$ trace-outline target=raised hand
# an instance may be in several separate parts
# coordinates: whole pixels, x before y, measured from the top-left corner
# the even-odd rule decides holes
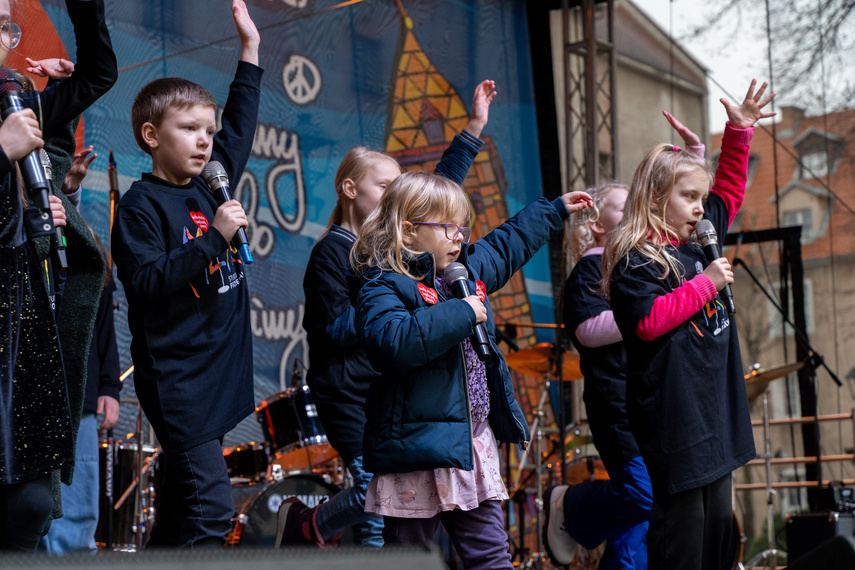
[[[90,145],[74,155],[72,165],[67,173],[62,186],[62,192],[66,194],[71,194],[77,191],[88,172],[88,168],[97,157],[97,153],[92,153],[94,147]]]
[[[702,144],[698,135],[685,126],[672,115],[668,112],[663,110],[663,114],[673,128],[681,138],[686,146],[697,146]]]
[[[492,101],[497,94],[495,87],[495,81],[491,80],[484,80],[477,86],[473,96],[471,118],[465,130],[476,137],[480,137],[481,133],[486,125],[488,121],[489,108]]]
[[[55,80],[59,80],[64,79],[72,75],[75,67],[73,62],[60,58],[52,58],[40,60],[34,60],[28,57],[25,58],[28,65],[27,72],[43,77],[48,77]]]
[[[733,105],[725,98],[719,99],[727,111],[728,119],[732,127],[740,129],[746,129],[751,127],[760,119],[775,116],[776,112],[768,113],[763,113],[762,109],[772,101],[776,94],[772,93],[764,99],[761,98],[768,85],[767,81],[763,83],[756,93],[754,91],[757,80],[752,79],[744,100],[741,105],[737,106]]]
[[[260,42],[260,35],[253,21],[249,15],[245,2],[242,0],[233,0],[232,8],[232,12],[236,27],[241,43],[241,60],[255,65],[259,64],[258,49]]]

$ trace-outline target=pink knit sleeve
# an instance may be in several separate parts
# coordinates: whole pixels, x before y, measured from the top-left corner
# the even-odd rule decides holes
[[[753,137],[754,128],[742,129],[733,128],[728,123],[723,134],[721,150],[715,175],[715,180],[711,192],[721,197],[725,204],[728,212],[728,225],[729,227],[741,207],[747,182],[747,177],[750,143]]]
[[[575,332],[577,338],[582,345],[589,348],[594,348],[609,345],[622,341],[622,336],[616,324],[612,310],[602,312],[597,316],[589,318],[578,326]]]
[[[638,337],[645,341],[650,341],[669,332],[687,320],[704,306],[708,302],[716,298],[717,292],[714,284],[711,279],[704,274],[700,274],[684,283],[673,291],[658,297],[654,300],[650,313],[640,321],[636,330]]]

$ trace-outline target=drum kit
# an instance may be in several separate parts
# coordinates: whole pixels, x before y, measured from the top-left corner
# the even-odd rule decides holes
[[[542,541],[543,490],[546,485],[562,483],[572,485],[595,480],[607,480],[609,476],[593,445],[592,437],[586,433],[587,422],[583,419],[576,420],[568,425],[563,436],[563,447],[551,437],[559,431],[544,425],[544,405],[550,392],[550,381],[561,377],[565,380],[575,381],[582,378],[578,354],[566,351],[560,353],[552,343],[541,343],[507,354],[506,359],[509,368],[520,373],[544,377],[545,381],[538,408],[533,411],[534,419],[530,427],[533,439],[532,466],[527,465],[529,450],[525,451],[520,458],[516,479],[510,487],[510,497],[520,506],[518,518],[519,536],[524,536],[524,506],[526,493],[535,495],[534,503],[537,520],[537,544],[535,550],[514,565],[525,568],[541,568],[548,564]],[[768,417],[766,399],[767,389],[771,382],[798,370],[805,364],[799,362],[766,369],[755,366],[744,378],[749,402],[763,395],[764,419]],[[732,549],[726,557],[733,563],[728,565],[735,570],[743,568],[742,559],[746,538],[734,509]],[[602,553],[602,547],[590,552],[578,545],[576,557],[571,568],[596,568]],[[535,482],[534,490],[525,489],[524,471],[531,471]],[[563,467],[555,459],[555,452],[563,449]],[[549,451],[542,451],[544,436],[552,443]],[[767,442],[766,456],[769,456],[768,431],[763,435]],[[538,326],[519,323],[511,323],[516,326]],[[519,546],[523,552],[532,550]],[[559,377],[559,361],[561,373]]]
[[[266,398],[256,407],[255,416],[261,427],[265,443],[251,442],[222,448],[232,485],[235,513],[227,543],[232,546],[274,546],[278,508],[287,498],[296,497],[310,508],[334,495],[350,483],[344,464],[330,444],[320,424],[309,387],[299,382],[299,374],[294,374],[290,388]],[[160,450],[155,446],[140,445],[142,416],[140,411],[136,434],[129,434],[127,441],[106,439],[100,443],[101,479],[100,518],[95,540],[101,548],[120,551],[137,551],[143,548],[155,520],[154,499],[163,468]]]

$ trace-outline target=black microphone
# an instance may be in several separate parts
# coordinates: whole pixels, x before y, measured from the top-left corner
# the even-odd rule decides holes
[[[223,166],[217,161],[209,161],[202,173],[206,183],[211,190],[218,204],[221,205],[232,199],[229,186],[228,176]],[[232,239],[232,243],[240,251],[243,258],[247,264],[251,264],[253,260],[250,250],[245,230],[243,227],[239,227]]]
[[[55,226],[55,233],[52,242],[52,247],[56,253],[58,262],[61,270],[66,270],[68,267],[67,255],[66,251],[67,243],[64,234],[64,228],[61,226]],[[48,186],[49,194],[53,194],[52,175],[52,167],[49,156],[45,150],[41,149],[39,153],[41,163]]]
[[[710,263],[716,259],[722,257],[718,248],[717,232],[710,221],[706,219],[702,219],[695,225],[695,232],[699,241],[703,248],[706,258]],[[735,314],[736,310],[730,285],[726,285],[721,293],[730,314]]]
[[[449,284],[456,298],[463,299],[472,295],[469,288],[468,281],[468,271],[464,265],[458,262],[452,262],[446,268],[444,274],[445,282]],[[486,331],[483,325],[479,323],[475,325],[475,333],[470,339],[476,353],[481,361],[487,361],[490,355],[490,348]]]
[[[33,150],[25,156],[17,161],[29,199],[33,206],[40,211],[40,229],[46,233],[51,233],[55,231],[49,203],[49,193],[48,186],[37,150]],[[0,68],[0,115],[4,121],[13,113],[24,110],[20,94],[22,90],[20,83],[14,73],[5,68]]]

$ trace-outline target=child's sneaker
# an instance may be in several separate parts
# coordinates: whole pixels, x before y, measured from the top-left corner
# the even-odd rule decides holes
[[[322,537],[317,526],[317,515],[320,505],[310,508],[295,497],[290,497],[281,503],[277,517],[277,530],[274,545],[274,549],[280,548],[282,543],[289,544],[313,544],[323,547],[333,547],[338,545],[341,537],[340,533],[326,541]]]
[[[574,559],[577,548],[577,543],[565,529],[564,500],[566,492],[569,487],[565,485],[557,485],[547,489],[544,507],[543,541],[546,551],[555,566],[568,566]]]

